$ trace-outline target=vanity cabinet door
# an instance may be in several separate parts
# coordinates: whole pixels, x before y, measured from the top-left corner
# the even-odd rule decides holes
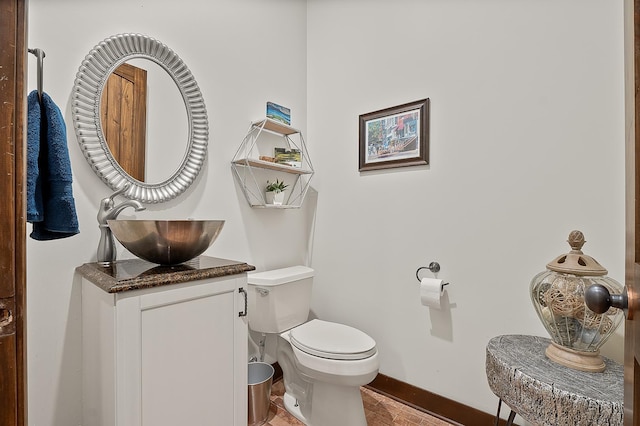
[[[113,309],[115,328],[113,338],[115,353],[113,381],[115,389],[115,424],[119,426],[230,425],[247,425],[247,323],[237,314],[244,309],[244,299],[237,289],[246,285],[246,275],[236,276],[213,279],[149,290],[137,290],[116,295]],[[114,424],[100,422],[88,424]]]
[[[233,367],[236,355],[234,323],[238,317],[235,301],[237,290],[234,285],[216,288],[217,292],[203,292],[197,295],[160,293],[141,297],[141,344],[142,422],[143,426],[180,425],[202,425],[209,424],[236,425],[232,408],[235,404],[233,389],[235,380]]]

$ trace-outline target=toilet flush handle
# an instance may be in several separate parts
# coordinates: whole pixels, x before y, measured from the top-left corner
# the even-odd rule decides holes
[[[257,287],[256,290],[262,297],[268,296],[270,292],[268,289],[262,288]]]

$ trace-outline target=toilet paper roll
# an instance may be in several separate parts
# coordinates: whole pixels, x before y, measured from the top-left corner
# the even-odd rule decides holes
[[[440,309],[441,305],[441,297],[444,292],[443,279],[427,278],[422,278],[420,284],[420,293],[421,301],[422,305],[438,309]]]

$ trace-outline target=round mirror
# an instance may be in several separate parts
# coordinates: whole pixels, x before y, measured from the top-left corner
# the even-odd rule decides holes
[[[148,203],[156,203],[171,200],[188,188],[200,172],[207,152],[208,132],[208,119],[202,95],[192,74],[179,57],[167,46],[148,36],[137,34],[120,34],[106,39],[91,50],[82,63],[75,80],[72,103],[72,113],[76,135],[84,156],[98,176],[115,191],[127,187],[124,196]],[[130,99],[135,99],[128,89],[123,89],[122,96],[129,104],[129,108],[137,112],[138,118],[132,121],[145,122],[144,130],[132,131],[128,128],[113,136],[113,132],[108,126],[109,97],[105,95],[110,79],[121,66],[131,64],[140,65],[139,58],[150,60],[162,67],[178,87],[186,108],[187,134],[181,137],[168,138],[166,134],[149,131],[155,124],[151,121],[146,126],[146,114],[140,119],[139,106],[147,105],[146,96],[137,104]],[[166,152],[182,152],[180,164],[165,171],[171,176],[156,182],[154,176],[163,176],[144,172],[129,174],[130,166],[124,166],[116,158],[120,156],[127,158],[132,157],[133,145],[142,146],[142,164],[152,163],[154,157],[166,158]],[[121,155],[115,144],[116,138],[126,153]],[[165,99],[153,101],[154,107]],[[174,118],[179,122],[184,116]],[[110,121],[119,122],[123,120],[116,119]]]

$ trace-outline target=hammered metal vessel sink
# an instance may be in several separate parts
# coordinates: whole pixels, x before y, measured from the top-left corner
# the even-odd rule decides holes
[[[136,256],[147,261],[163,265],[177,265],[193,259],[201,254],[215,241],[222,229],[225,222],[224,220],[109,220],[108,225],[116,239],[128,250]]]

